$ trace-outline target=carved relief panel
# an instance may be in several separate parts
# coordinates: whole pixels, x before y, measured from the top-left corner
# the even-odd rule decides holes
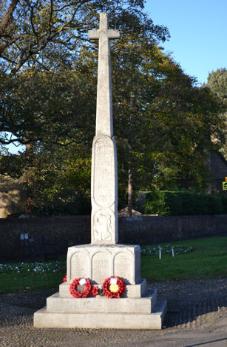
[[[99,136],[94,138],[93,144],[92,163],[92,187],[91,191],[92,209],[92,220],[91,235],[92,243],[97,244],[113,244],[117,243],[118,238],[117,223],[118,219],[117,202],[117,173],[116,169],[117,165],[116,150],[116,146],[114,140],[107,136]]]

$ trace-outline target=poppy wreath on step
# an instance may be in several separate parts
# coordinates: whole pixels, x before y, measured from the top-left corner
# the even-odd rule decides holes
[[[108,298],[119,298],[125,293],[126,287],[125,283],[123,279],[119,277],[115,277],[114,276],[107,278],[104,282],[102,287],[104,296],[105,296]]]
[[[93,297],[97,297],[95,296],[99,295],[99,287],[97,285],[93,285],[92,287],[91,294]]]
[[[85,278],[75,278],[70,285],[69,288],[70,293],[73,297],[78,298],[84,298],[89,297],[92,291],[92,285],[90,280]]]

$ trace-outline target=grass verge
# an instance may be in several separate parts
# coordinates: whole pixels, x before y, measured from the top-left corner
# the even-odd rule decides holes
[[[196,279],[222,277],[227,276],[227,237],[208,237],[210,238],[197,239],[174,242],[171,244],[176,247],[183,247],[188,248],[192,247],[192,252],[177,255],[174,257],[168,254],[164,254],[161,260],[159,260],[158,256],[142,256],[142,273],[143,277],[151,281],[173,280],[190,279]],[[163,244],[160,246],[164,246],[167,244]]]

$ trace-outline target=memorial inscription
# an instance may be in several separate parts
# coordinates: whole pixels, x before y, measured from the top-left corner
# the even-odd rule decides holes
[[[133,255],[128,252],[120,252],[114,256],[114,275],[122,277],[126,281],[127,285],[129,283],[134,283],[135,281],[135,277],[134,270],[135,272],[134,266],[134,262]]]
[[[73,254],[70,260],[70,272],[69,277],[70,279],[74,279],[76,277],[90,277],[91,275],[91,267],[90,258],[89,254],[85,251],[78,251]]]
[[[94,256],[92,258],[92,279],[98,283],[103,283],[106,278],[112,275],[112,270],[111,272],[112,264],[112,258],[110,253],[106,251],[101,251],[94,254]]]

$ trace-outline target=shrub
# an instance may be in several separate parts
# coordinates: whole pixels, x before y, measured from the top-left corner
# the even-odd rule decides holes
[[[138,200],[138,208],[145,214],[172,215],[188,215],[211,214],[218,214],[227,213],[227,197],[223,194],[210,194],[190,192],[186,191],[154,191],[152,192],[148,192],[140,193],[140,196]],[[144,196],[141,199],[141,193]]]

